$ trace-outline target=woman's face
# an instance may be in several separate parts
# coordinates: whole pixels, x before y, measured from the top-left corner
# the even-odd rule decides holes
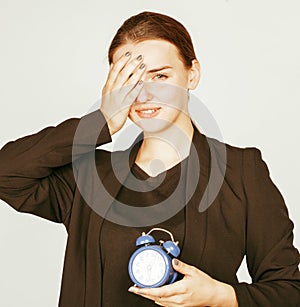
[[[180,127],[185,121],[189,120],[188,111],[188,90],[193,89],[197,86],[199,79],[199,64],[195,59],[191,68],[187,69],[180,58],[177,48],[169,42],[164,40],[147,40],[136,44],[130,43],[120,46],[113,55],[113,63],[128,51],[131,52],[131,57],[134,58],[143,55],[143,62],[146,66],[145,72],[142,77],[143,87],[141,91],[130,108],[129,118],[146,132],[158,132],[169,127],[171,124],[176,124]]]

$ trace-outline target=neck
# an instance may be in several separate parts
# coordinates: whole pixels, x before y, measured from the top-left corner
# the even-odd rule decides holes
[[[136,158],[136,164],[151,176],[155,176],[179,163],[186,158],[189,154],[194,131],[191,120],[188,120],[185,124],[180,126],[172,125],[166,129],[157,133],[144,133],[144,139]]]

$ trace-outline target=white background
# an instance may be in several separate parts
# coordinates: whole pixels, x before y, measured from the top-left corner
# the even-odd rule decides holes
[[[47,126],[57,124],[65,119],[84,115],[99,97],[108,69],[106,52],[112,36],[124,20],[133,14],[146,10],[158,11],[173,16],[183,23],[191,33],[202,68],[202,77],[199,87],[194,93],[209,109],[218,123],[226,142],[238,146],[254,146],[260,149],[269,167],[272,178],[284,196],[291,216],[295,224],[295,245],[300,248],[300,234],[299,177],[300,167],[298,158],[300,154],[299,135],[300,85],[299,1],[257,0],[196,0],[106,1],[76,1],[0,0],[1,55],[0,60],[1,103],[0,146],[11,140],[37,131]],[[18,214],[6,204],[0,200],[0,306],[11,307],[57,307],[66,239],[66,233],[63,226],[26,214]],[[244,268],[239,273],[240,280],[249,280]]]

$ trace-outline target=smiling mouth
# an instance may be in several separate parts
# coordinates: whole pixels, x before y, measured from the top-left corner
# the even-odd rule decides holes
[[[159,113],[160,107],[157,107],[153,108],[148,108],[138,109],[134,111],[138,114],[139,117],[144,118],[151,118],[155,116]]]

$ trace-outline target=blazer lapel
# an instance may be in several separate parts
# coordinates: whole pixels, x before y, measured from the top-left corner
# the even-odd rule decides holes
[[[207,225],[207,210],[202,210],[207,206],[208,198],[208,190],[207,190],[210,172],[210,149],[206,137],[199,132],[195,126],[194,128],[194,135],[187,167],[186,200],[186,230],[181,259],[186,262],[195,265],[200,263],[205,246]]]
[[[138,150],[140,146],[140,141],[142,138],[141,134],[135,141],[133,145],[125,151],[115,152],[111,153],[106,165],[102,163],[99,164],[99,170],[96,175],[95,181],[96,185],[95,189],[93,193],[92,209],[101,216],[110,220],[109,211],[112,204],[115,200],[122,186],[129,174],[134,163]]]

